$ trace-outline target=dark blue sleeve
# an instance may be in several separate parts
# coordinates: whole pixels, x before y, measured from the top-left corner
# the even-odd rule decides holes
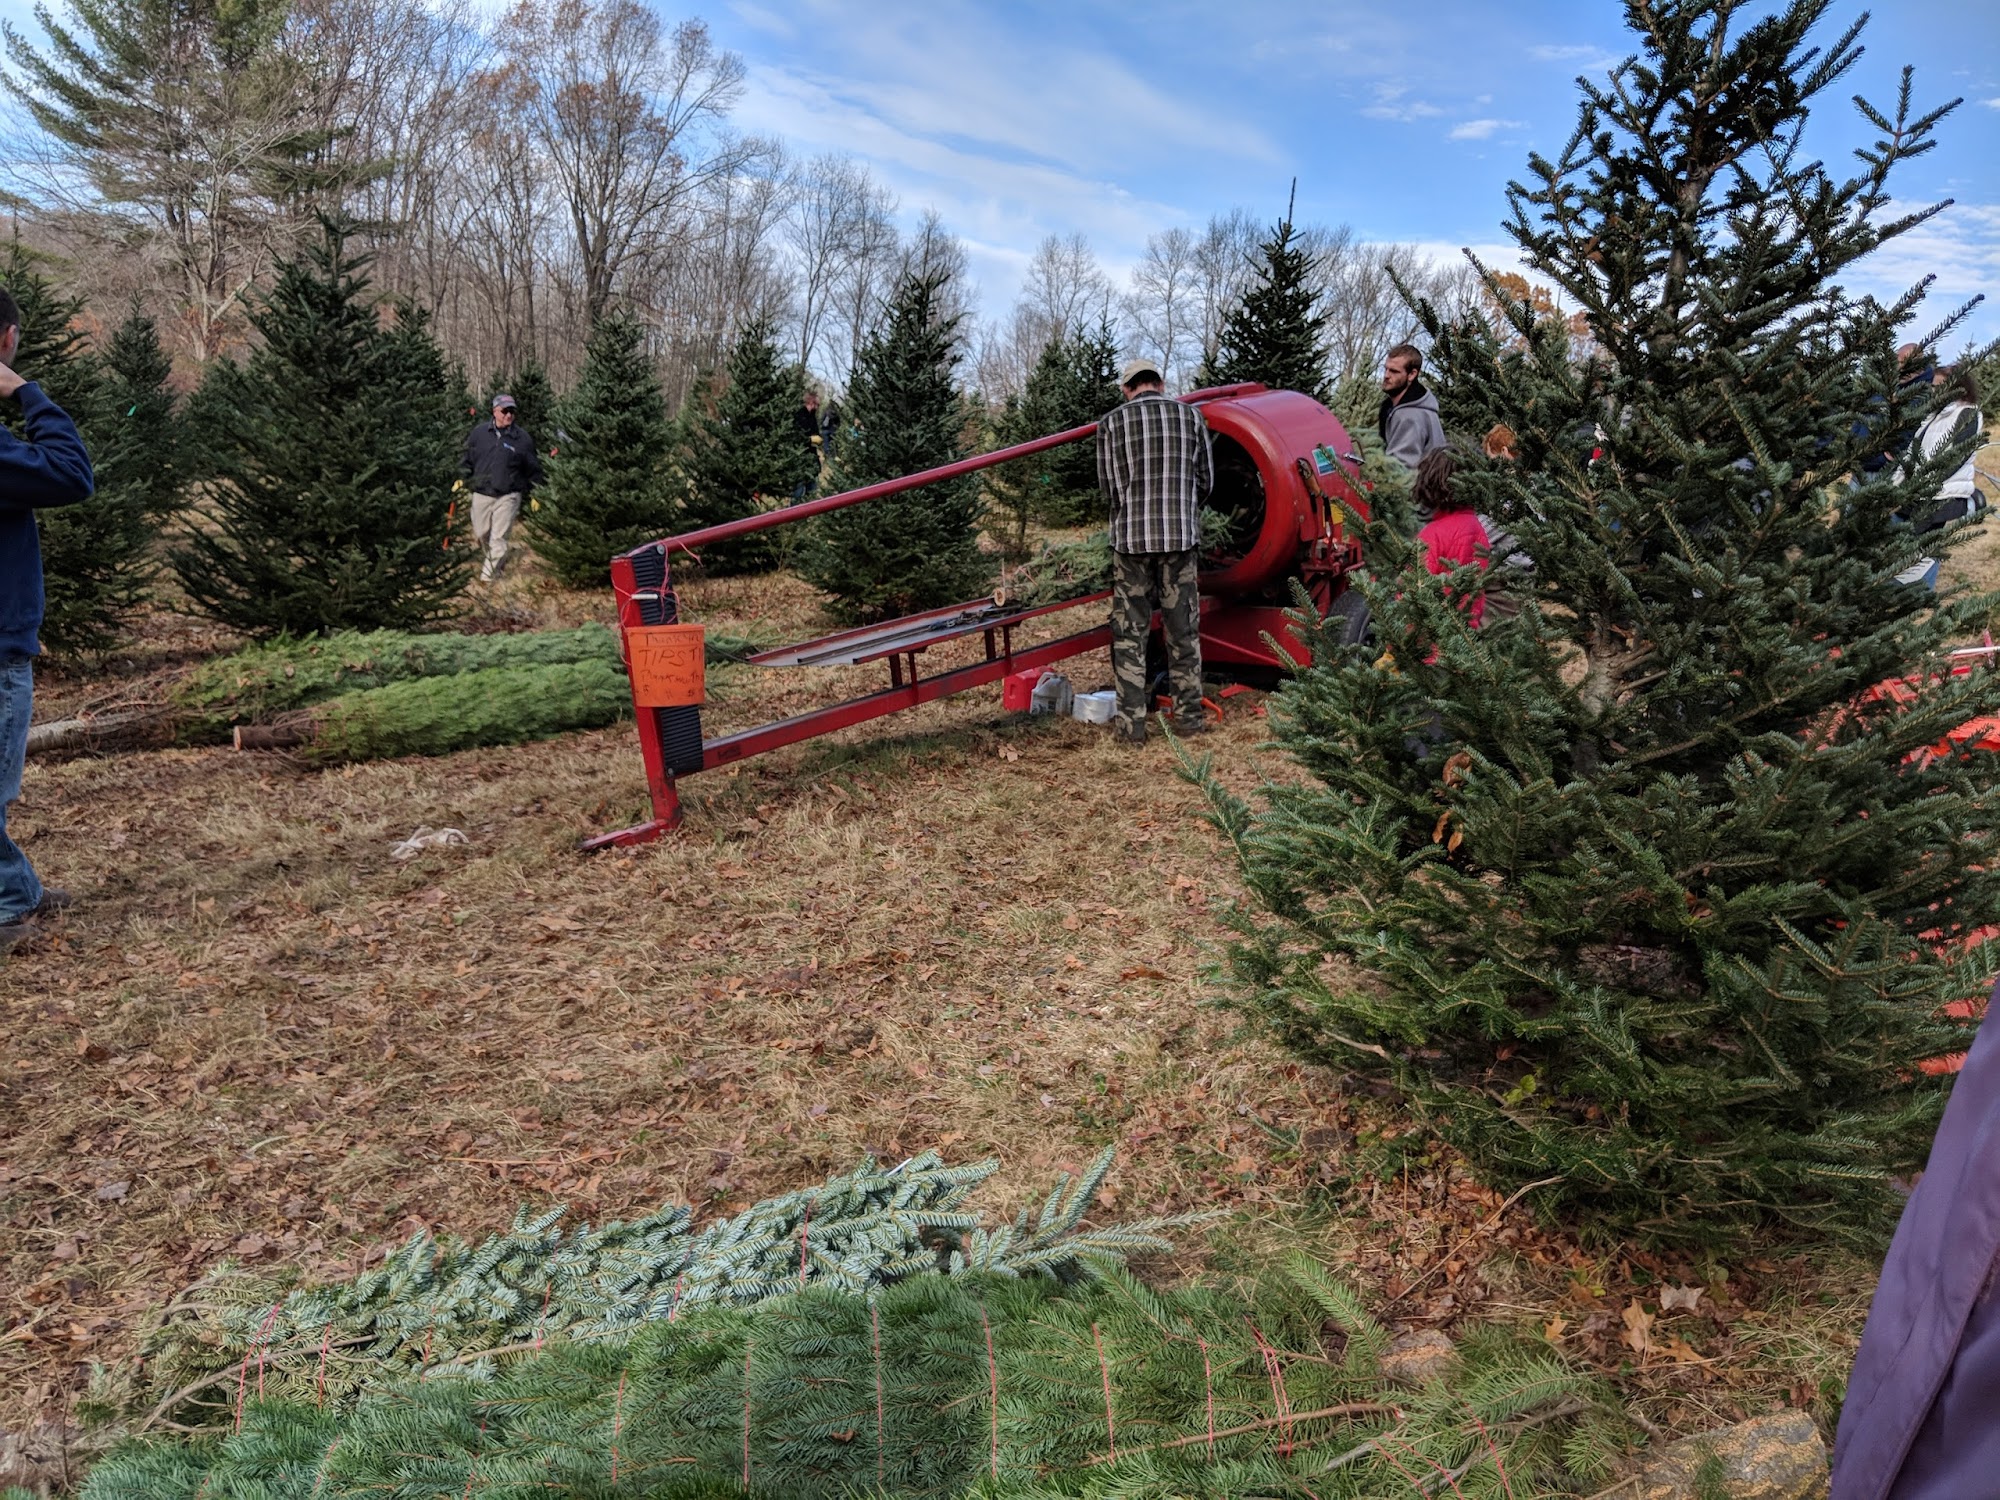
[[[71,419],[33,383],[28,381],[15,394],[22,408],[27,430],[26,442],[0,427],[0,509],[23,510],[63,506],[89,499],[94,492],[94,477],[89,457]]]

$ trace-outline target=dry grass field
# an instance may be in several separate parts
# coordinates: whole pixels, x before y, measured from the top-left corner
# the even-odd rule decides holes
[[[421,1226],[483,1234],[527,1201],[612,1218],[682,1199],[715,1216],[874,1155],[998,1156],[1005,1166],[982,1202],[1006,1212],[1109,1142],[1120,1149],[1102,1217],[1214,1206],[1227,1216],[1153,1275],[1238,1274],[1298,1242],[1362,1280],[1394,1324],[1451,1328],[1473,1317],[1516,1322],[1624,1381],[1642,1414],[1664,1429],[1695,1429],[1788,1402],[1827,1414],[1861,1327],[1871,1270],[1839,1256],[1667,1261],[1536,1222],[1532,1196],[1510,1206],[1470,1181],[1383,1102],[1237,1033],[1208,976],[1238,884],[1166,744],[1126,751],[1100,730],[1001,713],[995,688],[685,782],[687,828],[650,848],[583,858],[577,840],[644,815],[640,762],[629,726],[526,747],[322,771],[224,749],[154,750],[31,764],[15,828],[46,874],[79,897],[50,938],[0,967],[0,1428],[58,1446],[94,1367],[124,1379],[146,1311],[224,1260],[340,1277]],[[160,614],[110,676],[45,680],[39,716],[150,694],[183,662],[225,643],[182,617]],[[825,628],[810,593],[785,578],[693,585],[688,616],[775,642]],[[715,674],[710,734],[875,684],[874,669],[803,674],[730,667]],[[505,628],[606,616],[609,599],[549,591],[529,575],[475,600],[473,624]],[[1290,774],[1249,694],[1203,747],[1232,787]],[[458,827],[468,842],[398,862],[389,849],[421,825]],[[1970,571],[2000,577],[2000,535],[1964,559]],[[1080,688],[1109,680],[1104,661],[1078,663]]]

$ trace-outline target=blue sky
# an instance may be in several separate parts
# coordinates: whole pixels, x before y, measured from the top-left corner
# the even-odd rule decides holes
[[[1364,238],[1418,242],[1442,255],[1467,244],[1505,261],[1504,188],[1531,151],[1558,152],[1575,122],[1575,74],[1599,70],[1629,49],[1616,0],[1115,0],[711,0],[690,10],[659,5],[671,20],[697,13],[750,67],[739,126],[781,137],[802,154],[841,150],[866,162],[897,195],[906,222],[933,206],[969,244],[985,312],[1005,312],[1035,246],[1046,234],[1082,231],[1120,282],[1153,231],[1241,205],[1268,220],[1297,176],[1300,218],[1350,224]],[[1905,168],[1895,188],[1903,202],[1956,198],[1955,208],[1879,257],[1868,289],[1895,292],[1926,271],[1939,275],[1933,310],[1981,290],[2000,294],[2000,0],[1879,0],[1864,38],[1865,57],[1814,116],[1810,147],[1836,163],[1866,138],[1846,100],[1854,92],[1890,101],[1902,63],[1915,64],[1920,102],[1966,97],[1932,154]],[[1972,325],[1982,338],[2000,337],[2000,295]],[[0,16],[33,28],[28,0],[0,0]],[[1841,3],[1823,40],[1861,11]]]
[[[1044,234],[1083,231],[1120,280],[1152,231],[1240,205],[1272,218],[1296,175],[1301,218],[1348,223],[1365,238],[1417,241],[1443,254],[1468,245],[1503,256],[1504,188],[1532,151],[1559,152],[1575,122],[1577,72],[1599,70],[1630,49],[1614,0],[1161,0],[1144,6],[1127,0],[731,0],[704,13],[720,40],[747,58],[751,84],[738,121],[809,152],[840,149],[866,160],[897,193],[907,216],[933,205],[974,248],[973,266],[989,313],[1011,303],[1027,258]],[[1835,161],[1864,140],[1847,99],[1856,92],[1891,101],[1901,64],[1915,64],[1920,102],[1966,96],[1934,152],[1907,167],[1895,190],[1913,202],[1952,196],[1960,205],[1871,268],[1876,290],[1898,289],[1926,269],[1939,273],[1939,298],[2000,290],[2000,4],[1993,0],[1881,0],[1864,35],[1865,57],[1814,117],[1811,148]],[[2000,336],[2000,305],[1977,315],[1982,337]],[[1826,41],[1862,7],[1839,5]]]

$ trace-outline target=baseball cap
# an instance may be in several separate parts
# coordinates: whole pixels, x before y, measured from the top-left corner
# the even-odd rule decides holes
[[[497,410],[504,409],[511,410],[516,409],[515,399],[509,394],[501,393],[495,395],[491,404],[493,409]]]
[[[1127,362],[1123,368],[1119,382],[1121,386],[1127,386],[1144,377],[1163,379],[1162,373],[1156,361],[1145,357],[1139,357]]]

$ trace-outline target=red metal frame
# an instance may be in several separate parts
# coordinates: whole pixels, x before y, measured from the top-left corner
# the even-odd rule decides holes
[[[761,653],[749,660],[762,665],[889,663],[890,685],[877,692],[702,743],[699,767],[684,763],[680,775],[710,769],[861,723],[1109,645],[1109,623],[1025,649],[1013,648],[1013,626],[1057,611],[1102,603],[1110,594],[1098,594],[1024,610],[976,601]],[[675,552],[698,557],[698,548],[958,477],[1090,437],[1098,430],[1093,423],[922,472],[650,543],[612,560],[611,573],[621,631],[646,623],[645,609],[673,614],[670,563]],[[1275,564],[1296,565],[1322,608],[1336,586],[1333,580],[1358,556],[1330,499],[1300,459],[1301,486],[1289,487],[1286,502],[1297,518],[1296,537],[1289,520],[1267,526],[1255,554],[1226,572],[1270,571]],[[1219,663],[1271,665],[1274,657],[1262,639],[1267,632],[1300,658],[1305,655],[1277,607],[1229,604],[1203,599],[1203,651]],[[636,717],[653,817],[644,823],[584,841],[585,850],[647,843],[680,825],[681,804],[655,712],[638,706]],[[1272,409],[1263,425],[1220,419],[1215,430],[1256,447],[1270,447],[1272,423],[1290,437],[1315,419],[1331,421],[1321,406],[1305,397],[1243,383],[1197,391],[1178,398],[1193,405],[1249,397]],[[927,677],[919,675],[917,657],[936,643],[984,632],[985,660]],[[635,563],[640,557],[661,570],[657,589],[641,589]],[[1360,504],[1344,473],[1329,479],[1345,503]],[[1268,463],[1284,464],[1274,451],[1259,458],[1260,473]]]

